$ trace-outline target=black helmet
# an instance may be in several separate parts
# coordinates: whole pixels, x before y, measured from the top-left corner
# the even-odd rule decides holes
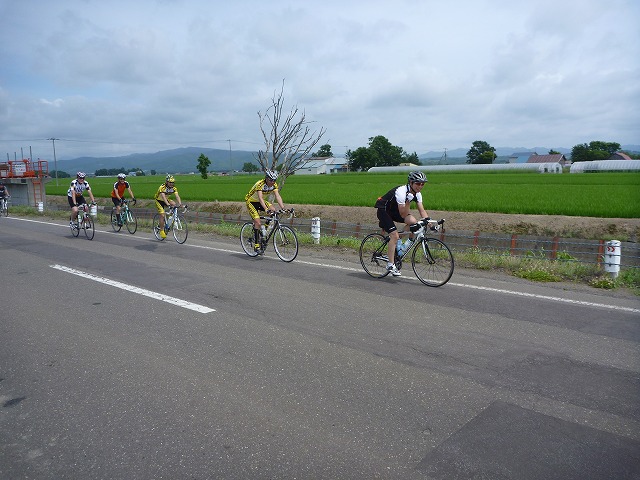
[[[427,178],[425,174],[421,171],[412,171],[408,176],[408,182],[410,183],[419,182],[423,183],[427,182]]]

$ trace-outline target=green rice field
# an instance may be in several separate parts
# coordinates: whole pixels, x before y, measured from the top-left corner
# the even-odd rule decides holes
[[[423,201],[427,209],[449,211],[487,212],[514,214],[539,214],[617,218],[640,218],[640,173],[628,173],[542,174],[535,172],[496,171],[492,172],[441,172],[427,173],[429,181],[423,190]],[[330,175],[293,175],[288,178],[281,192],[285,203],[302,204],[359,206],[373,206],[377,197],[398,185],[406,182],[406,173],[345,173]],[[197,175],[177,175],[176,184],[183,202],[243,201],[246,193],[261,175],[211,176],[206,180]],[[150,199],[164,180],[163,176],[128,177],[135,195],[140,199]],[[95,197],[109,197],[115,178],[111,177],[88,178]],[[65,195],[71,178],[48,182],[46,189],[47,195]]]

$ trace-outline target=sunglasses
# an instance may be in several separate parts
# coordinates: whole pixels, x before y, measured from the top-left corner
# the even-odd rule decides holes
[[[416,185],[422,186],[426,183],[423,182],[412,182]]]

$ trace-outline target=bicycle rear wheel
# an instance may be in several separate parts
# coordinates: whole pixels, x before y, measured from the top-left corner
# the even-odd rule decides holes
[[[424,238],[422,242],[416,245],[412,254],[412,266],[415,274],[420,281],[426,285],[434,287],[442,286],[448,282],[452,275],[454,270],[454,260],[451,251],[444,243],[437,239],[433,238]]]
[[[273,234],[273,243],[276,254],[283,262],[291,262],[297,257],[298,251],[298,240],[294,231],[289,227],[280,225],[278,229]]]
[[[253,223],[247,222],[242,226],[240,236],[241,245],[245,253],[253,258],[259,254],[255,250],[255,242],[253,230]]]
[[[164,238],[160,236],[160,214],[156,213],[153,218],[152,227],[155,238],[163,242]]]
[[[137,219],[135,215],[132,211],[128,210],[127,210],[125,214],[125,221],[127,229],[128,230],[130,234],[134,234],[137,230]]]
[[[184,216],[180,214],[176,218],[171,227],[173,234],[174,238],[178,244],[183,244],[186,242],[188,234],[188,229],[187,222]]]
[[[3,209],[2,213],[3,213],[5,217],[8,217],[9,209],[8,203],[6,199],[4,200],[3,201]]]
[[[113,229],[115,232],[119,232],[121,230],[122,226],[118,224],[118,219],[119,215],[116,212],[115,208],[113,208],[111,212],[111,225]]]
[[[366,236],[363,240],[360,247],[359,254],[361,263],[365,271],[371,276],[375,278],[383,278],[389,274],[387,267],[388,257],[386,253],[388,241],[382,234],[374,233]]]
[[[84,219],[83,226],[84,231],[85,235],[88,240],[92,240],[94,238],[95,232],[95,228],[93,220],[90,215],[86,215]]]

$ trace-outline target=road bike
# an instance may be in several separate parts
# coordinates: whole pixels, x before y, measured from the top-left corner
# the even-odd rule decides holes
[[[255,240],[254,235],[253,222],[247,222],[242,226],[240,236],[241,244],[245,253],[251,257],[255,257],[259,255],[263,255],[271,238],[273,238],[273,244],[275,252],[280,259],[285,262],[290,262],[294,260],[298,253],[298,241],[296,233],[289,227],[281,224],[282,214],[289,214],[288,220],[292,218],[296,215],[294,209],[276,211],[270,216],[261,216],[260,218],[265,228],[265,234],[260,230],[259,237],[259,247],[255,248]]]
[[[450,280],[454,270],[454,261],[452,253],[446,244],[439,239],[427,236],[426,230],[436,232],[444,229],[444,219],[438,221],[427,219],[418,221],[419,228],[415,233],[414,242],[404,251],[397,251],[401,243],[400,239],[396,248],[395,265],[399,271],[402,267],[402,262],[410,257],[413,270],[416,276],[423,284],[434,287],[442,286]],[[374,278],[383,278],[390,273],[387,269],[388,260],[387,247],[391,236],[373,233],[366,236],[361,243],[359,254],[361,263],[365,271]],[[401,236],[410,232],[402,231]]]
[[[114,231],[119,232],[124,224],[131,235],[137,231],[137,219],[134,213],[129,207],[129,201],[122,198],[120,212],[118,215],[116,207],[112,207],[111,216],[111,224]],[[135,205],[136,201],[134,199],[132,205]]]
[[[69,222],[73,237],[78,237],[81,229],[83,230],[85,235],[88,240],[93,240],[95,233],[95,227],[94,222],[89,212],[89,205],[85,203],[78,205],[78,215],[75,221]],[[91,206],[96,205],[96,203],[92,201]]]
[[[171,232],[173,232],[173,236],[176,242],[183,245],[186,242],[188,234],[188,228],[186,219],[184,215],[188,209],[187,205],[182,205],[183,209],[179,211],[180,206],[169,206],[168,211],[165,210],[164,215],[165,217],[164,230],[167,235]],[[155,237],[159,240],[164,240],[160,234],[160,213],[155,213],[153,220],[153,232]]]
[[[8,203],[8,199],[11,197],[9,196],[1,198],[0,199],[0,216],[4,215],[6,218],[8,215],[9,210]]]

